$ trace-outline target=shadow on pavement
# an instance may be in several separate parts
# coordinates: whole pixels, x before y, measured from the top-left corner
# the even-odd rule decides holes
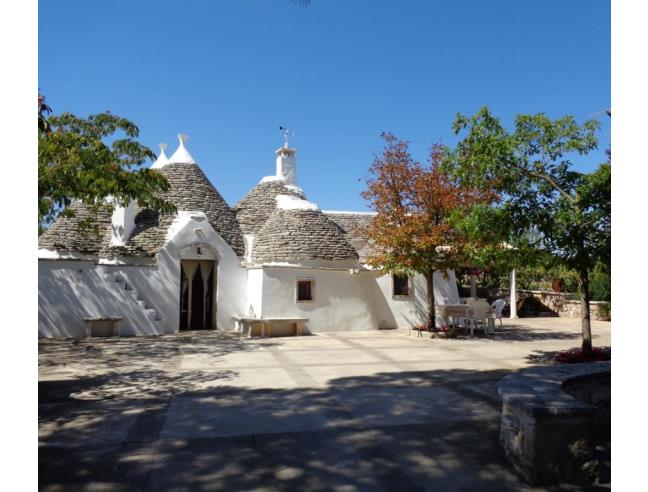
[[[73,396],[81,388],[101,387],[106,381],[95,377],[81,378],[72,382],[48,381],[42,383],[40,422],[39,483],[43,490],[272,490],[410,490],[485,491],[528,490],[511,471],[498,445],[499,401],[495,392],[497,383],[508,371],[443,370],[439,371],[384,373],[371,376],[337,378],[324,389],[261,390],[227,387],[198,389],[182,380],[167,379],[158,398],[144,399],[129,398],[129,391],[120,391],[115,399],[78,400]],[[126,387],[143,378],[151,384],[162,376],[157,373],[122,373],[119,382]],[[168,386],[177,385],[176,391],[166,391]]]

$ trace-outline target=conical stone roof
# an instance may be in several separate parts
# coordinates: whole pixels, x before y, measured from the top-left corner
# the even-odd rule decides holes
[[[93,208],[79,201],[74,201],[69,207],[75,214],[70,217],[61,216],[38,238],[38,248],[67,252],[73,252],[85,254],[97,254],[104,244],[109,244],[111,237],[111,214],[106,207]]]
[[[276,207],[276,197],[281,194],[294,196],[300,198],[305,198],[304,192],[293,186],[286,186],[285,180],[275,179],[274,180],[262,181],[243,197],[234,208],[238,222],[244,234],[257,234],[273,213]]]
[[[358,260],[357,252],[344,236],[340,228],[318,209],[287,209],[277,208],[259,231],[253,247],[252,260],[257,263],[280,262],[289,262],[295,260]]]
[[[179,211],[199,211],[205,213],[210,224],[214,229],[232,248],[239,256],[243,256],[245,248],[241,229],[236,219],[235,212],[229,206],[211,183],[198,165],[194,163],[178,163],[174,164],[167,164],[159,170],[165,175],[172,189],[161,196],[174,204]]]
[[[74,251],[105,256],[120,255],[138,257],[154,256],[165,243],[168,229],[175,218],[175,214],[162,214],[149,209],[138,209],[135,219],[135,228],[125,246],[111,246],[111,215],[103,211],[98,215],[92,215],[90,208],[80,203],[76,203],[71,206],[76,211],[76,216],[72,218],[60,217],[39,239],[39,247],[64,251]],[[194,163],[164,164],[158,171],[165,175],[170,185],[170,190],[161,194],[165,199],[175,205],[178,211],[193,211],[205,213],[210,224],[219,235],[231,246],[238,256],[243,257],[245,249],[242,233],[234,212],[210,182],[198,165]],[[82,233],[78,226],[80,220],[88,221],[88,230],[96,229],[99,233]]]
[[[339,226],[345,237],[354,247],[358,253],[362,263],[377,252],[363,234],[362,229],[368,227],[373,219],[376,215],[375,213],[359,212],[322,211],[331,220]]]

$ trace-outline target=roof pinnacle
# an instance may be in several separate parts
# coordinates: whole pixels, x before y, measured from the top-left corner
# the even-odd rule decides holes
[[[169,159],[165,152],[168,146],[168,144],[164,143],[159,143],[160,153],[157,159],[151,167],[154,169],[158,169],[161,168],[169,162]]]
[[[184,144],[188,139],[188,135],[184,134],[178,134],[179,146],[172,156],[169,159],[169,163],[192,164],[197,164],[193,158],[186,148]]]

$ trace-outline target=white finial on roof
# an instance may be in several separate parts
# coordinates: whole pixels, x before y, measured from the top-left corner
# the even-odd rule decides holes
[[[169,159],[165,152],[168,146],[168,144],[164,143],[160,143],[159,145],[160,151],[160,153],[157,159],[152,166],[153,169],[157,169],[161,168],[169,162]]]
[[[178,163],[193,164],[197,164],[193,158],[186,148],[184,143],[189,137],[185,134],[179,134],[178,136],[180,143],[178,149],[174,153],[169,159],[169,163],[173,163],[174,164]]]

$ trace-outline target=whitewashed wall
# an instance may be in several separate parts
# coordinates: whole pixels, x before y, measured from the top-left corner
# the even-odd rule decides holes
[[[425,323],[427,319],[427,286],[424,276],[417,273],[412,280],[410,286],[412,289],[410,299],[394,299],[392,293],[392,275],[384,275],[377,277],[373,285],[373,292],[379,318],[379,323],[381,328],[407,328],[417,324]]]
[[[217,325],[220,330],[234,330],[233,316],[247,313],[246,289],[247,285],[247,272],[240,264],[240,260],[228,244],[213,230],[202,214],[181,213],[171,228],[167,244],[158,252],[155,266],[98,265],[90,261],[39,260],[39,337],[82,336],[85,332],[84,317],[120,316],[124,318],[120,331],[120,335],[152,335],[179,331],[180,268],[181,252],[196,244],[209,249],[217,259]],[[164,320],[155,322],[148,318],[144,310],[115,280],[116,273],[134,287],[149,306],[157,311]]]
[[[248,307],[247,311],[240,313],[250,317],[261,317],[262,311],[263,287],[263,270],[260,268],[250,268],[248,272],[247,291]]]
[[[84,317],[120,316],[124,318],[121,325],[121,331],[125,334],[151,335],[159,332],[152,320],[148,319],[145,312],[130,295],[114,283],[114,273],[133,267],[118,267],[100,265],[87,261],[39,260],[38,284],[39,294],[38,310],[39,318],[39,337],[82,337],[86,332]],[[141,269],[150,270],[149,266]]]
[[[417,273],[412,280],[411,286],[414,290],[411,294],[411,299],[394,299],[392,289],[392,275],[384,275],[377,278],[373,289],[380,328],[408,328],[413,325],[427,323],[427,311],[428,307],[427,294],[427,282],[423,275]],[[449,303],[458,303],[459,299],[456,278],[453,271],[448,271],[446,277],[443,272],[435,272],[433,277],[435,300],[436,304]]]
[[[143,290],[155,297],[150,300],[168,321],[170,331],[174,332],[178,330],[179,322],[180,264],[182,251],[193,245],[209,248],[217,260],[216,304],[217,312],[217,327],[222,330],[234,330],[233,315],[240,315],[247,312],[246,296],[247,272],[240,264],[240,260],[231,248],[209,224],[203,214],[190,213],[182,213],[170,228],[167,244],[158,252],[157,260],[159,268],[153,277],[130,278],[137,289],[141,285]],[[191,258],[184,255],[185,259]]]
[[[309,319],[306,326],[310,332],[365,330],[378,328],[371,287],[373,279],[371,274],[365,273],[350,275],[347,269],[335,271],[326,270],[265,267],[263,271],[263,288],[262,313],[264,317],[305,317]],[[315,300],[311,302],[296,302],[296,282],[298,278],[312,278],[315,282]]]
[[[407,328],[427,321],[427,285],[423,275],[416,275],[412,280],[412,293],[409,299],[395,299],[392,294],[392,277],[374,272],[361,271],[351,276],[347,270],[325,270],[302,268],[265,267],[261,269],[248,270],[248,309],[265,317],[305,317],[309,319],[306,327],[313,332],[400,328]],[[450,271],[447,279],[441,271],[434,274],[435,302],[459,301],[454,273]],[[296,283],[298,278],[309,278],[315,280],[315,300],[311,302],[296,302]]]

